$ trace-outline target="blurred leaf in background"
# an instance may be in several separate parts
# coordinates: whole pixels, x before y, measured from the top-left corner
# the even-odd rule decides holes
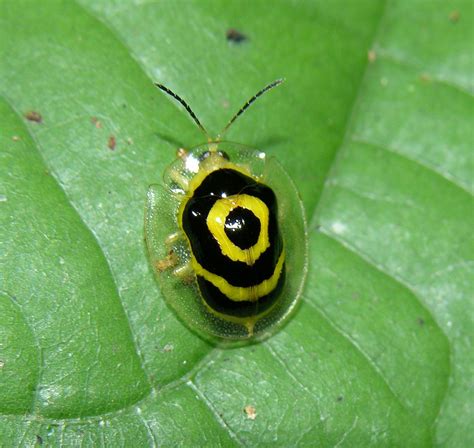
[[[0,6],[0,215],[2,235],[0,301],[0,445],[5,446],[201,446],[430,446],[465,447],[474,445],[473,424],[473,194],[473,7],[470,1],[399,0],[273,1],[95,1],[4,1]],[[283,330],[264,343],[229,349],[216,348],[189,331],[165,306],[148,265],[143,243],[143,208],[148,184],[157,183],[178,146],[192,147],[203,139],[184,111],[152,85],[159,80],[185,98],[212,134],[220,130],[237,108],[260,87],[281,76],[288,80],[283,87],[262,99],[230,130],[228,138],[278,156],[300,189],[310,222],[310,275],[300,310]]]

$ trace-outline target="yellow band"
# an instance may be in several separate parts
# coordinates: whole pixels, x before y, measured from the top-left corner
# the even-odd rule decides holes
[[[273,273],[271,277],[256,285],[247,287],[240,287],[231,285],[229,282],[222,277],[208,271],[201,266],[193,256],[192,261],[193,268],[196,274],[201,276],[218,288],[228,299],[238,302],[243,301],[256,301],[260,298],[272,292],[277,285],[281,274],[285,258],[285,253],[282,251]]]

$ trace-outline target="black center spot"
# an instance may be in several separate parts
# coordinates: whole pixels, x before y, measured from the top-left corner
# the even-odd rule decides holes
[[[248,249],[257,243],[260,234],[261,226],[260,221],[250,210],[240,207],[234,209],[227,215],[225,223],[225,233],[232,242],[241,249]]]

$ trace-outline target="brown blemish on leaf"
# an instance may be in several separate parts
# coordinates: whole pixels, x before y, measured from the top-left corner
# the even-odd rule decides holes
[[[456,23],[458,22],[460,18],[460,14],[459,10],[453,10],[449,15],[449,19],[452,23]]]
[[[257,415],[255,407],[251,405],[247,405],[246,407],[245,405],[244,411],[246,414],[248,419],[252,420],[256,420],[255,419]]]
[[[39,112],[32,110],[31,111],[27,111],[24,115],[27,120],[38,123],[42,123],[43,118]]]
[[[247,40],[247,36],[241,32],[236,29],[232,28],[231,28],[226,31],[226,37],[229,42],[237,43],[238,44]]]
[[[174,348],[173,344],[169,343],[167,343],[163,348],[163,352],[167,353],[173,351],[174,349]]]
[[[95,125],[95,127],[99,129],[102,128],[102,124],[100,120],[96,117],[92,117],[91,119],[91,123]]]
[[[431,78],[429,74],[425,73],[422,73],[420,76],[420,80],[425,83],[427,83],[431,82]]]
[[[377,54],[376,54],[375,50],[369,50],[367,55],[369,63],[371,63],[375,62],[377,58]]]
[[[116,144],[116,139],[114,135],[110,135],[108,141],[108,145],[107,145],[110,150],[115,150]]]
[[[417,322],[420,326],[424,326],[425,322],[426,321],[422,318],[420,316],[417,320]]]

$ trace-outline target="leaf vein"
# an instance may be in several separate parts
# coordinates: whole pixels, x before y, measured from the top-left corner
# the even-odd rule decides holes
[[[146,367],[143,354],[141,350],[136,336],[130,323],[130,319],[129,314],[125,308],[119,288],[117,287],[118,283],[113,271],[110,266],[109,259],[106,255],[106,253],[100,242],[97,238],[95,233],[91,231],[72,201],[70,199],[66,191],[61,183],[50,169],[43,156],[44,152],[35,134],[31,133],[28,127],[24,126],[25,131],[33,143],[43,164],[48,170],[51,173],[57,187],[64,195],[69,205],[75,210],[77,218],[90,233],[98,248],[102,254],[112,280],[121,307],[126,318],[132,341],[139,359],[141,368],[143,369],[148,385],[148,391],[149,393],[152,385],[151,376]],[[38,345],[40,353],[41,365],[38,376],[39,378],[35,394],[32,405],[32,413],[37,405],[40,392],[39,386],[41,382],[40,379],[42,376],[44,363],[43,356],[44,349]],[[6,102],[18,117],[19,121],[23,122],[21,114],[16,106],[5,96],[0,95],[0,98]],[[36,333],[32,333],[36,341]]]
[[[365,70],[361,78],[359,79],[357,92],[348,113],[345,124],[345,130],[340,143],[339,147],[335,152],[325,177],[326,180],[330,178],[336,167],[341,156],[341,150],[350,138],[349,132],[350,126],[354,119],[354,115],[361,100],[360,90],[368,75],[368,60],[366,60]],[[387,8],[387,0],[385,0],[383,5],[378,24],[372,38],[371,44],[368,48],[373,48],[380,31],[380,29],[385,17]],[[312,213],[307,215],[312,217],[307,221],[311,224],[315,221],[322,203],[321,199],[324,195],[324,187],[315,208]]]
[[[387,267],[377,263],[367,254],[363,253],[359,248],[352,246],[352,244],[324,227],[320,226],[320,231],[330,238],[342,245],[342,246],[359,257],[374,268],[390,278],[396,280],[400,285],[408,290],[417,301],[418,305],[425,310],[427,314],[431,316],[433,322],[437,330],[447,338],[446,334],[442,329],[437,321],[430,311],[419,297],[415,290],[415,288],[410,285],[410,283],[395,273],[390,271]],[[449,368],[452,370],[452,360],[453,356],[451,346],[449,346],[450,350],[449,354],[450,362]],[[443,402],[442,399],[439,404],[438,415],[440,414]],[[314,307],[316,305],[310,304]]]
[[[401,67],[409,69],[420,73],[424,72],[423,68],[419,65],[412,61],[407,58],[403,58],[394,54],[388,50],[378,47],[377,50],[377,57],[388,61]],[[466,87],[452,80],[429,74],[429,80],[433,82],[455,90],[459,93],[466,95],[472,100],[474,97],[473,93],[466,89]]]
[[[215,419],[219,424],[239,446],[245,447],[245,444],[230,427],[228,423],[224,419],[222,416],[221,417],[213,404],[199,388],[190,380],[186,384],[193,390],[207,407]]]
[[[408,161],[418,165],[427,170],[439,176],[453,185],[460,189],[465,193],[472,195],[468,185],[464,185],[464,183],[454,175],[447,171],[441,171],[437,169],[435,165],[431,164],[429,161],[411,157],[405,153],[402,149],[391,147],[359,137],[353,136],[350,141],[357,143],[380,149],[388,152]]]
[[[322,316],[333,330],[345,339],[359,352],[376,374],[380,378],[396,401],[407,414],[412,416],[414,415],[412,411],[408,409],[403,400],[393,388],[392,388],[387,379],[379,367],[369,355],[354,338],[339,327],[321,308],[309,301],[304,302]]]

